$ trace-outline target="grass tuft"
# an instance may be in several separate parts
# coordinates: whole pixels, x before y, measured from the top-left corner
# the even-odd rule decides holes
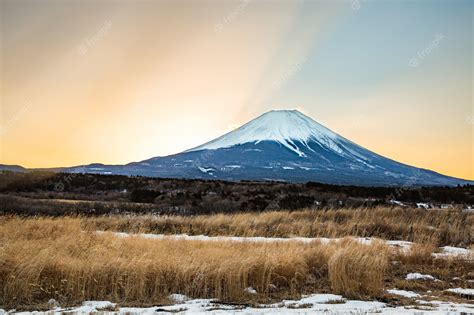
[[[383,292],[383,282],[385,271],[387,267],[388,248],[383,243],[376,243],[370,246],[356,243],[350,241],[349,245],[343,246],[335,252],[328,262],[331,285],[335,293],[342,294],[347,297],[354,298],[380,297]]]

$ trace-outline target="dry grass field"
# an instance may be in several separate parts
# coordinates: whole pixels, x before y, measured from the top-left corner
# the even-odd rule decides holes
[[[343,237],[347,236],[374,237],[389,240],[403,240],[438,246],[460,246],[467,247],[474,242],[474,213],[463,212],[462,210],[432,210],[404,208],[377,207],[373,208],[318,210],[274,211],[255,213],[223,214],[189,216],[116,216],[89,217],[84,219],[85,228],[91,230],[106,230],[136,233],[175,234],[204,235],[215,236],[220,235],[243,236],[285,237],[297,236],[308,237]]]
[[[387,294],[385,290],[394,287],[419,291],[431,290],[440,299],[446,298],[443,290],[452,287],[452,278],[458,278],[457,285],[468,286],[472,284],[474,261],[459,257],[435,258],[432,254],[437,246],[427,243],[414,246],[407,252],[389,247],[381,241],[366,246],[348,238],[338,242],[324,243],[278,242],[265,243],[247,242],[215,242],[147,239],[139,237],[119,237],[112,233],[96,233],[96,229],[120,230],[129,232],[144,231],[161,231],[160,226],[172,221],[179,229],[175,232],[190,232],[185,229],[191,223],[196,232],[210,231],[213,235],[235,233],[242,235],[269,235],[264,226],[275,226],[277,232],[271,235],[299,235],[314,225],[316,213],[303,211],[288,213],[267,213],[248,215],[196,217],[191,218],[114,217],[100,218],[63,217],[59,218],[4,216],[0,218],[0,308],[35,309],[46,307],[47,300],[54,298],[63,305],[72,305],[87,300],[110,300],[125,305],[158,305],[168,303],[166,297],[173,292],[196,298],[216,298],[225,302],[249,303],[278,301],[284,298],[294,298],[306,293],[316,292],[339,293],[349,298],[374,299],[396,304],[404,301]],[[447,212],[443,214],[433,213],[432,222],[420,215],[412,219],[413,225],[422,230],[429,223],[440,228],[444,219],[459,225],[462,216]],[[408,272],[430,273],[440,281],[415,282],[404,280]],[[337,224],[339,216],[350,215],[348,211],[320,213],[322,222]],[[460,243],[461,235],[450,234],[453,243]],[[362,210],[354,216],[371,217]],[[255,288],[257,295],[246,292],[248,287]],[[472,225],[472,217],[466,217],[467,222]],[[314,218],[303,225],[308,216]],[[396,227],[396,221],[392,218],[391,224]],[[337,231],[335,225],[328,231]],[[243,227],[248,219],[247,230]]]

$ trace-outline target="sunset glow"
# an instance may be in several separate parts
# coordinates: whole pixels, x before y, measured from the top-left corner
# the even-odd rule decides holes
[[[119,164],[180,152],[208,141],[271,109],[297,108],[320,123],[349,139],[377,153],[401,162],[461,178],[474,179],[473,136],[472,23],[473,5],[472,1],[437,1],[409,3],[394,1],[143,1],[65,1],[1,0],[1,117],[0,163],[36,167],[72,166],[95,162]]]

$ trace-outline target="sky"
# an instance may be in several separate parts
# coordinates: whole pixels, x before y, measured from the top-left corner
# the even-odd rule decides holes
[[[208,141],[272,109],[298,109],[332,130],[377,153],[404,163],[467,179],[474,179],[473,136],[473,1],[447,0],[392,1],[386,0],[309,1],[247,0],[101,1],[55,0],[0,0],[0,163],[36,167],[72,166],[95,162],[119,164],[180,152]]]

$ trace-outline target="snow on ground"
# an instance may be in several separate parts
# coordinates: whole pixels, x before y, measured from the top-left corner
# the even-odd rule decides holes
[[[451,289],[447,289],[446,291],[461,295],[470,296],[470,297],[474,297],[474,289],[457,288],[453,288]]]
[[[449,246],[445,246],[440,248],[443,251],[440,253],[436,253],[432,254],[436,257],[456,256],[463,256],[470,257],[474,256],[474,252],[471,250],[463,248]]]
[[[430,275],[428,275],[417,273],[410,273],[406,275],[406,280],[435,280],[437,279]]]
[[[250,294],[257,294],[257,292],[253,287],[249,287],[245,289],[245,293],[246,292]]]
[[[174,235],[156,234],[132,234],[121,232],[111,232],[97,231],[97,233],[112,233],[120,237],[129,237],[133,236],[151,239],[168,240],[180,240],[203,241],[221,241],[244,242],[259,242],[263,243],[280,242],[297,242],[310,243],[314,241],[318,241],[324,244],[340,241],[344,238],[332,238],[318,237],[314,238],[304,237],[291,237],[287,238],[275,237],[249,237],[227,236],[214,236],[196,235],[178,234]],[[472,250],[456,247],[447,246],[439,248],[443,251],[442,252],[432,254],[436,257],[461,256],[470,257],[474,257],[474,253]],[[409,251],[413,243],[408,241],[388,240],[379,240],[384,242],[391,247],[398,248],[403,251]],[[351,237],[354,240],[367,245],[376,240],[375,238]]]
[[[124,307],[116,307],[116,304],[106,301],[85,301],[82,306],[73,308],[57,308],[47,312],[47,315],[52,315],[68,313],[87,314],[105,311],[109,314],[166,314],[170,312],[181,314],[296,314],[323,314],[327,315],[346,314],[408,314],[412,315],[425,314],[459,314],[463,313],[470,314],[474,312],[474,305],[436,301],[429,301],[417,300],[414,305],[406,307],[388,307],[385,303],[374,301],[346,300],[339,295],[329,294],[316,294],[305,296],[298,300],[285,300],[279,303],[259,305],[258,307],[250,307],[221,304],[211,299],[188,299],[185,295],[175,294],[169,298],[179,296],[181,300],[174,305],[144,308]],[[25,312],[17,314],[24,315],[36,314],[34,315],[46,314],[46,312]],[[0,314],[7,313],[0,309]]]
[[[397,307],[395,312],[387,313],[386,314],[442,314],[446,315],[459,314],[474,314],[474,304],[460,303],[456,303],[440,301],[432,300],[433,301],[416,300],[418,310],[414,309],[408,310],[405,308]]]
[[[99,309],[105,309],[114,308],[116,304],[108,301],[85,301],[82,306],[75,308],[75,311],[79,313],[88,313],[93,312]]]
[[[221,241],[244,242],[260,242],[264,243],[281,242],[297,242],[310,243],[316,241],[326,244],[330,242],[336,242],[341,240],[344,238],[334,238],[318,237],[314,238],[304,237],[291,237],[287,238],[277,237],[251,237],[229,236],[215,236],[197,235],[177,234],[173,235],[161,234],[147,234],[143,233],[137,234],[132,234],[121,232],[109,232],[121,237],[139,237],[151,239],[168,240],[179,240],[202,241]],[[412,244],[411,242],[403,241],[386,241],[387,244],[391,246],[409,249]],[[363,244],[371,244],[375,239],[371,238],[353,237],[351,238]],[[102,231],[97,231],[97,233],[109,233]]]
[[[187,301],[190,300],[186,295],[180,294],[171,294],[168,298],[176,303],[182,303]]]
[[[429,209],[430,207],[430,205],[426,203],[416,203],[417,208]]]
[[[404,207],[406,207],[406,206],[403,202],[396,200],[390,200],[389,203],[397,205]]]
[[[405,297],[410,298],[420,297],[420,295],[412,291],[401,290],[395,289],[390,289],[392,290],[387,290],[388,293]]]

